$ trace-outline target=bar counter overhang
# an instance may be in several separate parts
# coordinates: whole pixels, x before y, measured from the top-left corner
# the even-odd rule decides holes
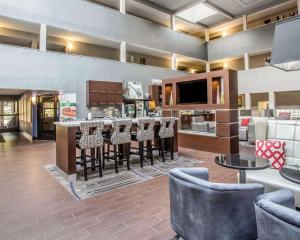
[[[56,128],[56,164],[61,170],[67,174],[69,179],[75,179],[76,175],[76,131],[79,130],[80,123],[85,121],[71,121],[67,122],[55,122]],[[178,152],[178,129],[177,118],[174,125],[174,151],[176,155]],[[104,119],[100,120],[94,120],[97,121],[103,121],[105,128],[111,128],[112,123],[113,119]],[[161,121],[161,117],[155,117],[155,128],[158,129]],[[137,124],[137,118],[135,119],[131,119],[133,123],[133,126]],[[155,143],[158,141],[154,140],[154,142]]]

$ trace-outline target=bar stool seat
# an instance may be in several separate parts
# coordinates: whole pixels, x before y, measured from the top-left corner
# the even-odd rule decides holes
[[[174,130],[175,118],[171,117],[163,117],[161,120],[160,127],[158,135],[159,139],[159,150],[160,150],[163,162],[165,162],[165,153],[167,149],[165,149],[165,148],[167,141],[169,142],[171,155],[171,160],[175,159],[174,158],[174,142],[175,144],[174,137]]]
[[[102,152],[103,156],[103,168],[105,168],[105,160],[109,161],[110,160],[114,160],[115,162],[115,172],[118,173],[118,165],[122,164],[123,162],[127,162],[127,169],[130,170],[130,146],[131,136],[130,131],[132,124],[132,120],[126,119],[117,119],[112,122],[112,133],[111,135],[104,138],[104,143]],[[110,156],[110,146],[113,146],[113,156]],[[105,151],[105,143],[107,146],[107,151]]]
[[[99,176],[102,177],[102,172],[101,153],[101,149],[103,145],[103,138],[102,133],[104,126],[104,122],[100,121],[97,121],[93,122],[82,122],[80,125],[81,136],[79,140],[77,138],[77,146],[81,151],[80,161],[76,163],[84,167],[84,177],[86,182],[88,179],[87,174],[87,170],[90,169],[94,170],[94,169],[98,168],[99,170]],[[86,153],[86,152],[89,148],[91,151],[91,156],[87,159],[88,157]],[[92,152],[96,150],[96,155],[92,154]],[[91,166],[88,166],[89,163],[91,163]]]
[[[155,119],[151,118],[142,118],[138,119],[138,130],[136,131],[132,131],[131,134],[131,140],[134,141],[138,142],[139,145],[138,150],[138,155],[140,156],[140,161],[141,167],[143,167],[144,159],[144,142],[148,143],[147,144],[146,147],[147,157],[149,157],[151,161],[151,165],[153,165],[153,157],[152,142],[154,139],[154,131]],[[130,154],[137,154],[136,152],[130,152]],[[138,148],[132,147],[130,148],[132,149],[136,149]]]

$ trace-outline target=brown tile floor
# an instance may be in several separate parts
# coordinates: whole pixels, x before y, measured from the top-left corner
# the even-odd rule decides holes
[[[20,137],[10,134],[3,134],[7,143],[0,143],[0,239],[7,240],[13,239],[32,240],[38,239],[73,240],[79,239],[132,240],[136,239],[149,240],[159,239],[164,240],[168,239],[174,235],[169,222],[169,200],[167,178],[166,176],[156,178],[152,180],[127,187],[123,189],[106,193],[98,197],[80,201],[75,200],[42,166],[55,162],[55,143],[46,141],[31,143]],[[180,148],[180,154],[205,161],[201,166],[209,168],[211,181],[222,182],[236,182],[236,171],[217,166],[213,160],[215,154]]]

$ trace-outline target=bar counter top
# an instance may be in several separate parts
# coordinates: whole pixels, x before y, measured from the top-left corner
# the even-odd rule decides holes
[[[108,118],[99,118],[101,119],[85,120],[77,120],[73,121],[57,122],[54,123],[55,125],[65,127],[79,127],[80,125],[80,123],[85,122],[95,121],[95,122],[99,121],[103,121],[104,123],[104,125],[111,125],[113,121],[114,120],[119,118],[116,118],[112,119]],[[137,123],[138,119],[139,118],[128,118],[128,120],[132,120],[133,123]],[[162,118],[163,117],[156,117],[154,118],[156,122],[160,122]],[[178,118],[174,118],[177,120],[178,120]],[[124,118],[120,118],[121,119],[126,119]]]

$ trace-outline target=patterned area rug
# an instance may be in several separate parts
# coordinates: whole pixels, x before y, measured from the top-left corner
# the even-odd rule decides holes
[[[172,160],[167,157],[165,163],[157,159],[154,159],[154,165],[150,165],[150,161],[146,160],[143,168],[140,167],[139,158],[134,158],[131,162],[131,171],[127,170],[126,166],[119,166],[119,173],[116,175],[114,168],[114,161],[110,161],[106,163],[106,167],[103,171],[103,177],[99,179],[98,170],[94,173],[89,172],[88,181],[84,181],[82,169],[78,169],[77,180],[75,181],[69,181],[66,174],[53,164],[47,165],[46,164],[45,169],[70,192],[76,199],[84,199],[100,195],[102,193],[145,181],[152,179],[159,176],[166,175],[170,169],[181,167],[195,167],[202,163],[202,161],[188,158],[179,155],[176,159]]]

